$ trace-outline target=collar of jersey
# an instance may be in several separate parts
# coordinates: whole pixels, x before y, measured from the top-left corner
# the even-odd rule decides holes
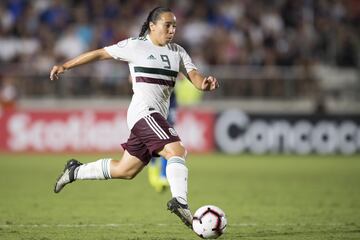
[[[166,47],[166,45],[162,46],[157,45],[153,43],[148,33],[146,36],[146,37],[153,46],[157,47],[162,48]]]

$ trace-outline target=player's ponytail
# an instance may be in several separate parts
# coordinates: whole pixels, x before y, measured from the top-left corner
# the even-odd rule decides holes
[[[139,36],[140,37],[141,37],[145,36],[145,32],[146,33],[148,29],[149,23],[148,21],[145,21],[142,26]]]
[[[164,13],[165,12],[172,12],[170,8],[162,7],[156,7],[150,12],[146,20],[143,24],[140,32],[139,37],[144,37],[147,33],[149,30],[149,26],[150,22],[151,22],[155,23],[159,18],[160,14]]]

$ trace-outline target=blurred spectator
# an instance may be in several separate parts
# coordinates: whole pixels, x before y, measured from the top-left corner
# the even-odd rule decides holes
[[[211,41],[211,48],[216,54],[203,52],[199,58],[214,64],[232,64],[263,65],[266,60],[265,48],[270,48],[275,64],[286,65],[295,65],[299,57],[337,65],[355,67],[359,62],[355,44],[358,40],[359,30],[356,26],[356,22],[359,18],[359,1],[272,0],[268,1],[263,0],[255,1],[241,0],[209,1],[203,0],[195,2],[187,1],[148,1],[144,3],[140,1],[122,1],[106,0],[102,1],[86,0],[79,1],[43,0],[30,1],[26,0],[5,0],[0,4],[1,42],[0,60],[7,62],[13,61],[25,51],[30,54],[40,54],[41,50],[38,46],[45,44],[49,45],[44,38],[44,30],[51,34],[48,38],[58,40],[53,47],[55,57],[63,57],[68,58],[75,55],[74,48],[82,52],[90,48],[108,45],[132,35],[139,30],[131,28],[139,21],[143,21],[143,12],[153,5],[168,3],[179,16],[181,23],[177,37],[181,42],[195,51],[200,48],[208,47],[207,42]]]
[[[219,64],[229,66],[241,65],[256,66],[265,66],[268,70],[270,65],[293,66],[308,62],[355,68],[359,66],[359,43],[360,29],[358,25],[360,17],[360,0],[259,0],[255,1],[245,0],[201,0],[197,1],[151,0],[146,1],[138,0],[80,0],[76,1],[64,0],[3,0],[0,4],[0,61],[3,65],[8,63],[25,64],[35,64],[34,69],[40,74],[48,74],[48,67],[52,62],[73,57],[81,52],[109,45],[130,36],[137,36],[140,30],[137,26],[145,20],[144,14],[156,5],[168,5],[176,14],[179,25],[176,36],[176,41],[187,47],[197,64]],[[269,89],[260,83],[252,83],[255,87],[253,93],[266,94]],[[274,76],[274,85],[274,89],[270,95],[277,95],[283,84],[276,80],[278,72]],[[104,84],[110,81],[100,79]]]
[[[14,84],[14,79],[11,77],[5,77],[1,80],[0,85],[0,103],[1,109],[2,111],[6,111],[15,110],[16,105],[16,101],[18,97],[18,94],[17,89]]]
[[[72,58],[86,51],[88,46],[85,41],[83,41],[80,35],[75,31],[74,26],[70,26],[72,27],[66,29],[66,31],[63,35],[63,36],[58,39],[55,44],[54,52],[62,59],[67,59]]]
[[[314,103],[314,109],[313,113],[317,115],[323,115],[327,114],[327,108],[325,98],[323,95],[318,95],[315,100]]]

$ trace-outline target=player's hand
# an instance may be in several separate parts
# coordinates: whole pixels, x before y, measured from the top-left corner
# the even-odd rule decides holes
[[[54,65],[50,73],[50,78],[51,80],[58,79],[59,79],[59,74],[60,74],[64,73],[66,69],[62,66],[55,65],[55,67]]]
[[[217,89],[219,87],[219,83],[216,78],[212,76],[207,76],[209,77],[205,77],[202,83],[202,86],[201,87],[203,91],[211,91]]]

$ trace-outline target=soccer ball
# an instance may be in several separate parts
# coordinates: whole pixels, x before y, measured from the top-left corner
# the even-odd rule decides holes
[[[227,225],[227,220],[224,211],[217,207],[212,205],[206,205],[201,207],[194,213],[192,226],[195,233],[202,238],[207,239],[213,239],[217,238],[224,233]]]

